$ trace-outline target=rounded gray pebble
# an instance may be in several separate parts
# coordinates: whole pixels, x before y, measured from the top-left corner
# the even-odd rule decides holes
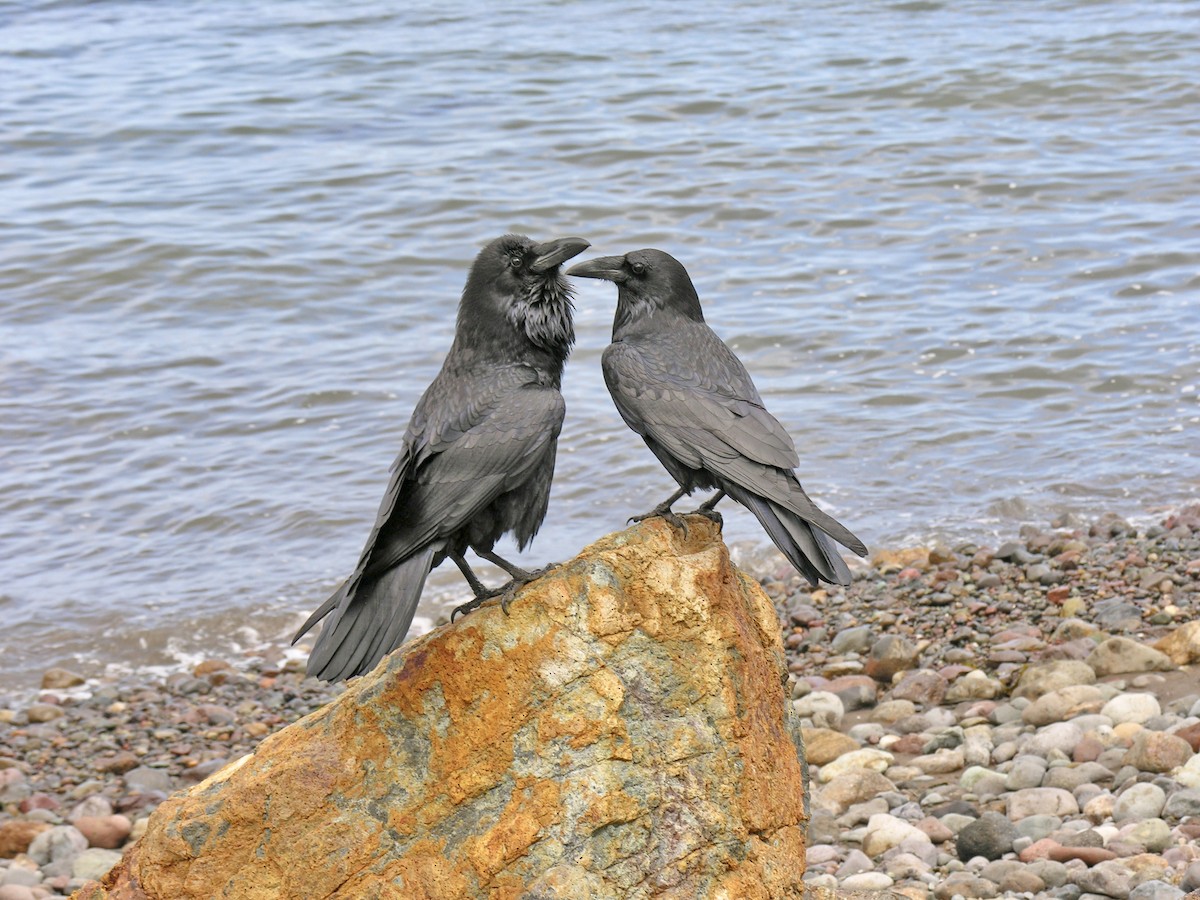
[[[1133,888],[1129,895],[1129,900],[1178,900],[1185,896],[1185,892],[1178,887],[1159,880],[1151,880],[1142,883]]]
[[[956,837],[956,848],[959,859],[966,861],[978,856],[989,860],[995,860],[1012,850],[1013,842],[1018,835],[1015,825],[1004,816],[994,812],[987,812],[960,830]]]

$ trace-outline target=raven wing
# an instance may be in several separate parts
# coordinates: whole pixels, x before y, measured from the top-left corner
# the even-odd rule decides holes
[[[659,340],[616,341],[605,350],[602,361],[605,379],[620,414],[633,431],[654,442],[686,467],[708,471],[728,482],[776,502],[817,527],[859,555],[865,555],[867,549],[855,535],[813,503],[791,471],[800,463],[793,442],[782,425],[766,410],[743,365],[721,340],[701,322]],[[686,360],[686,371],[681,371],[680,360]]]
[[[469,523],[472,518],[501,495],[524,485],[552,455],[565,416],[565,403],[557,390],[532,383],[497,394],[480,385],[479,395],[492,394],[486,403],[478,404],[474,415],[459,419],[451,429],[432,421],[428,439],[413,443],[413,462],[405,466],[405,479],[387,517],[377,529],[371,545],[364,553],[364,574],[370,576],[390,568],[424,546],[455,534]]]
[[[706,468],[706,455],[693,442],[693,437],[707,433],[719,437],[724,452],[714,445],[709,451],[744,456],[765,465],[791,469],[800,464],[793,441],[781,424],[767,411],[746,369],[728,347],[704,323],[695,323],[652,342],[647,340],[614,342],[603,352],[602,363],[605,379],[619,412],[634,431],[657,440],[682,462],[694,468]]]
[[[470,518],[498,497],[527,481],[554,448],[565,414],[565,403],[557,390],[514,378],[509,371],[487,380],[470,381],[437,377],[423,396],[409,424],[401,450],[390,469],[390,480],[356,568],[340,589],[313,612],[297,634],[302,634],[356,591],[363,579],[374,579],[464,527]]]

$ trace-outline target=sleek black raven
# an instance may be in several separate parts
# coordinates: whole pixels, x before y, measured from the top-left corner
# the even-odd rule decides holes
[[[718,493],[695,511],[720,521],[713,507],[726,494],[753,512],[777,547],[809,582],[850,583],[850,573],[833,540],[864,557],[867,551],[862,542],[836,520],[816,507],[792,471],[800,463],[793,441],[780,423],[769,413],[743,364],[705,322],[696,289],[682,264],[661,250],[644,249],[621,256],[602,257],[574,265],[566,274],[614,281],[619,289],[612,341],[601,358],[605,380],[616,406],[627,425],[640,436],[681,488],[652,511],[630,521],[659,515],[686,529],[670,507],[675,501],[697,489],[718,489]]]
[[[522,550],[537,532],[547,510],[557,446],[565,409],[560,389],[564,365],[574,340],[570,289],[559,266],[589,246],[587,240],[571,237],[540,243],[513,233],[493,240],[475,258],[460,301],[454,340],[441,370],[420,399],[410,421],[374,526],[353,574],[305,621],[294,641],[328,616],[307,663],[307,673],[331,681],[366,673],[404,640],[429,571],[448,557],[457,564],[476,596],[455,612],[468,612],[486,598],[511,591],[540,574],[524,571],[491,551],[496,540],[511,531]],[[489,592],[463,558],[467,547],[506,570],[514,580],[505,588]]]

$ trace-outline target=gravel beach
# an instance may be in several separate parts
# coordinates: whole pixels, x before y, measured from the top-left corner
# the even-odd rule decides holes
[[[997,897],[1172,900],[1200,885],[1200,509],[1191,506],[1141,530],[1114,516],[1024,528],[1001,546],[939,546],[879,552],[847,588],[810,590],[784,565],[761,580],[779,611],[813,776],[808,879],[829,887],[896,890],[914,898]],[[200,780],[341,691],[302,675],[302,663],[279,652],[245,659],[209,660],[164,678],[145,675],[96,684],[60,668],[46,672],[37,697],[0,697],[0,900],[60,897],[110,868],[166,794]]]

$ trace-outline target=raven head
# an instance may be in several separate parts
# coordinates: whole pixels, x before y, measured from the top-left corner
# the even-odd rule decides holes
[[[657,249],[645,249],[630,252],[622,256],[601,257],[577,264],[567,271],[568,275],[613,281],[618,286],[618,300],[614,329],[614,334],[634,323],[662,312],[681,316],[692,321],[703,322],[703,316],[697,292],[684,266],[669,254]]]
[[[570,286],[560,271],[561,264],[591,246],[585,239],[570,237],[538,243],[523,235],[509,234],[491,241],[476,258],[466,285],[460,310],[460,326],[477,326],[488,320],[500,317],[537,347],[565,359],[574,340]]]

